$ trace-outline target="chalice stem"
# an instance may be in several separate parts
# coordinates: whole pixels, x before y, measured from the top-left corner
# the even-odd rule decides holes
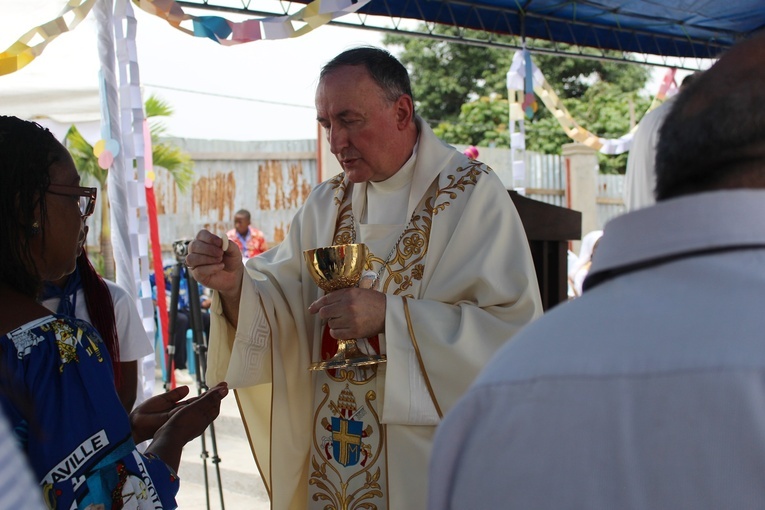
[[[357,343],[355,339],[342,339],[337,341],[338,348],[335,357],[338,358],[349,359],[358,358],[366,355],[359,350]]]

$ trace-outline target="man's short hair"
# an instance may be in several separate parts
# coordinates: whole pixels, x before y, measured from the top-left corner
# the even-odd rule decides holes
[[[685,87],[689,85],[699,77],[700,77],[701,73],[702,72],[698,71],[685,76],[681,82],[681,87]]]
[[[765,98],[765,72],[762,67],[765,56],[765,32],[729,50],[713,67],[682,88],[659,132],[656,161],[656,200],[663,200],[682,195],[727,188],[760,187],[765,180]]]
[[[397,100],[400,96],[405,94],[413,98],[409,76],[407,70],[395,57],[385,50],[369,46],[363,46],[344,51],[323,66],[319,77],[320,81],[327,75],[339,68],[347,66],[364,66],[374,81],[384,92],[386,99],[392,102]]]
[[[251,219],[251,215],[249,211],[245,209],[239,209],[235,214],[235,216],[244,216],[249,220]]]

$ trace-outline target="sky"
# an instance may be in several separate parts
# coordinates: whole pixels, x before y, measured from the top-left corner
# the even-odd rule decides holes
[[[318,133],[314,105],[314,92],[320,67],[341,51],[359,45],[382,45],[382,32],[326,25],[295,39],[264,40],[233,46],[224,46],[208,39],[190,36],[175,29],[162,19],[147,13],[134,6],[137,23],[137,52],[144,99],[152,93],[169,103],[176,113],[164,121],[168,135],[176,137],[233,140],[286,140],[315,139]],[[61,106],[61,97],[67,96],[66,107],[78,107],[80,102],[90,105],[91,110],[98,110],[98,62],[96,21],[92,12],[78,27],[52,41],[41,55],[20,71],[0,77],[0,112],[30,118],[32,111],[52,111]],[[5,49],[28,30],[57,16],[65,0],[0,0],[0,50]],[[656,67],[647,89],[654,94],[666,68]],[[244,19],[234,14],[188,10],[193,14],[222,16],[233,21]],[[17,109],[24,105],[30,105],[37,110]],[[679,70],[678,79],[686,73]]]
[[[322,26],[303,36],[294,39],[266,40],[226,47],[207,39],[191,37],[172,28],[164,21],[141,11],[136,16],[139,23],[138,50],[141,78],[145,92],[153,93],[169,101],[177,112],[167,124],[172,135],[196,138],[219,137],[235,140],[256,140],[317,138],[317,124],[315,119],[314,94],[321,66],[343,50],[360,45],[382,46],[382,33],[372,31],[330,26]],[[177,89],[198,91],[202,93],[183,92]]]
[[[190,36],[173,28],[166,21],[134,7],[137,24],[137,52],[144,99],[153,93],[168,102],[175,112],[165,123],[169,135],[181,137],[238,140],[291,140],[317,138],[314,103],[314,92],[320,67],[343,50],[360,45],[382,46],[382,33],[374,31],[325,25],[295,39],[263,40],[232,46],[224,46],[208,39]],[[97,91],[98,60],[96,22],[92,11],[85,20],[72,31],[53,40],[39,57],[17,72],[0,77],[0,111],[13,114],[19,102],[32,102],[40,109],[46,90]],[[60,0],[0,0],[0,51],[7,48],[29,29],[55,18],[64,2]],[[219,15],[235,22],[241,19],[234,14],[188,10],[194,14]]]

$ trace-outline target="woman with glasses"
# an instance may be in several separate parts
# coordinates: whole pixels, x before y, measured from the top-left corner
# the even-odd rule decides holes
[[[83,218],[94,211],[95,189],[79,187],[79,178],[70,155],[49,131],[36,124],[11,117],[0,117],[0,403],[27,458],[49,508],[174,508],[179,481],[176,474],[183,445],[200,434],[217,415],[226,387],[224,383],[198,398],[180,402],[188,393],[188,388],[180,388],[146,401],[128,416],[117,397],[109,354],[96,330],[86,322],[60,315],[53,315],[36,301],[43,280],[55,280],[73,272],[84,233]],[[136,450],[135,443],[154,438],[144,456]]]

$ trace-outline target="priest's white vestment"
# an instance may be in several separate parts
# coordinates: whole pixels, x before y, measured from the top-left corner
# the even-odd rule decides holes
[[[226,380],[235,390],[252,449],[275,510],[302,509],[327,505],[354,508],[364,497],[370,508],[421,509],[426,507],[428,465],[435,426],[463,393],[496,350],[543,311],[528,242],[518,214],[499,178],[490,169],[438,140],[428,126],[418,118],[420,134],[415,153],[400,172],[408,171],[411,177],[398,185],[373,189],[371,183],[351,184],[340,174],[316,187],[295,217],[283,243],[246,263],[237,329],[226,322],[218,296],[213,301],[207,376],[208,385]],[[383,476],[377,479],[366,473],[369,489],[340,504],[331,492],[333,471],[317,453],[322,448],[315,436],[317,403],[314,398],[326,384],[328,373],[308,371],[309,364],[320,359],[322,324],[306,310],[322,294],[307,272],[303,254],[304,249],[355,242],[369,244],[368,268],[376,274],[382,267],[378,288],[386,294],[385,334],[379,335],[380,347],[389,360],[376,369],[373,415],[381,428],[373,437],[385,446],[379,460]],[[376,220],[392,219],[392,224],[375,224]]]

